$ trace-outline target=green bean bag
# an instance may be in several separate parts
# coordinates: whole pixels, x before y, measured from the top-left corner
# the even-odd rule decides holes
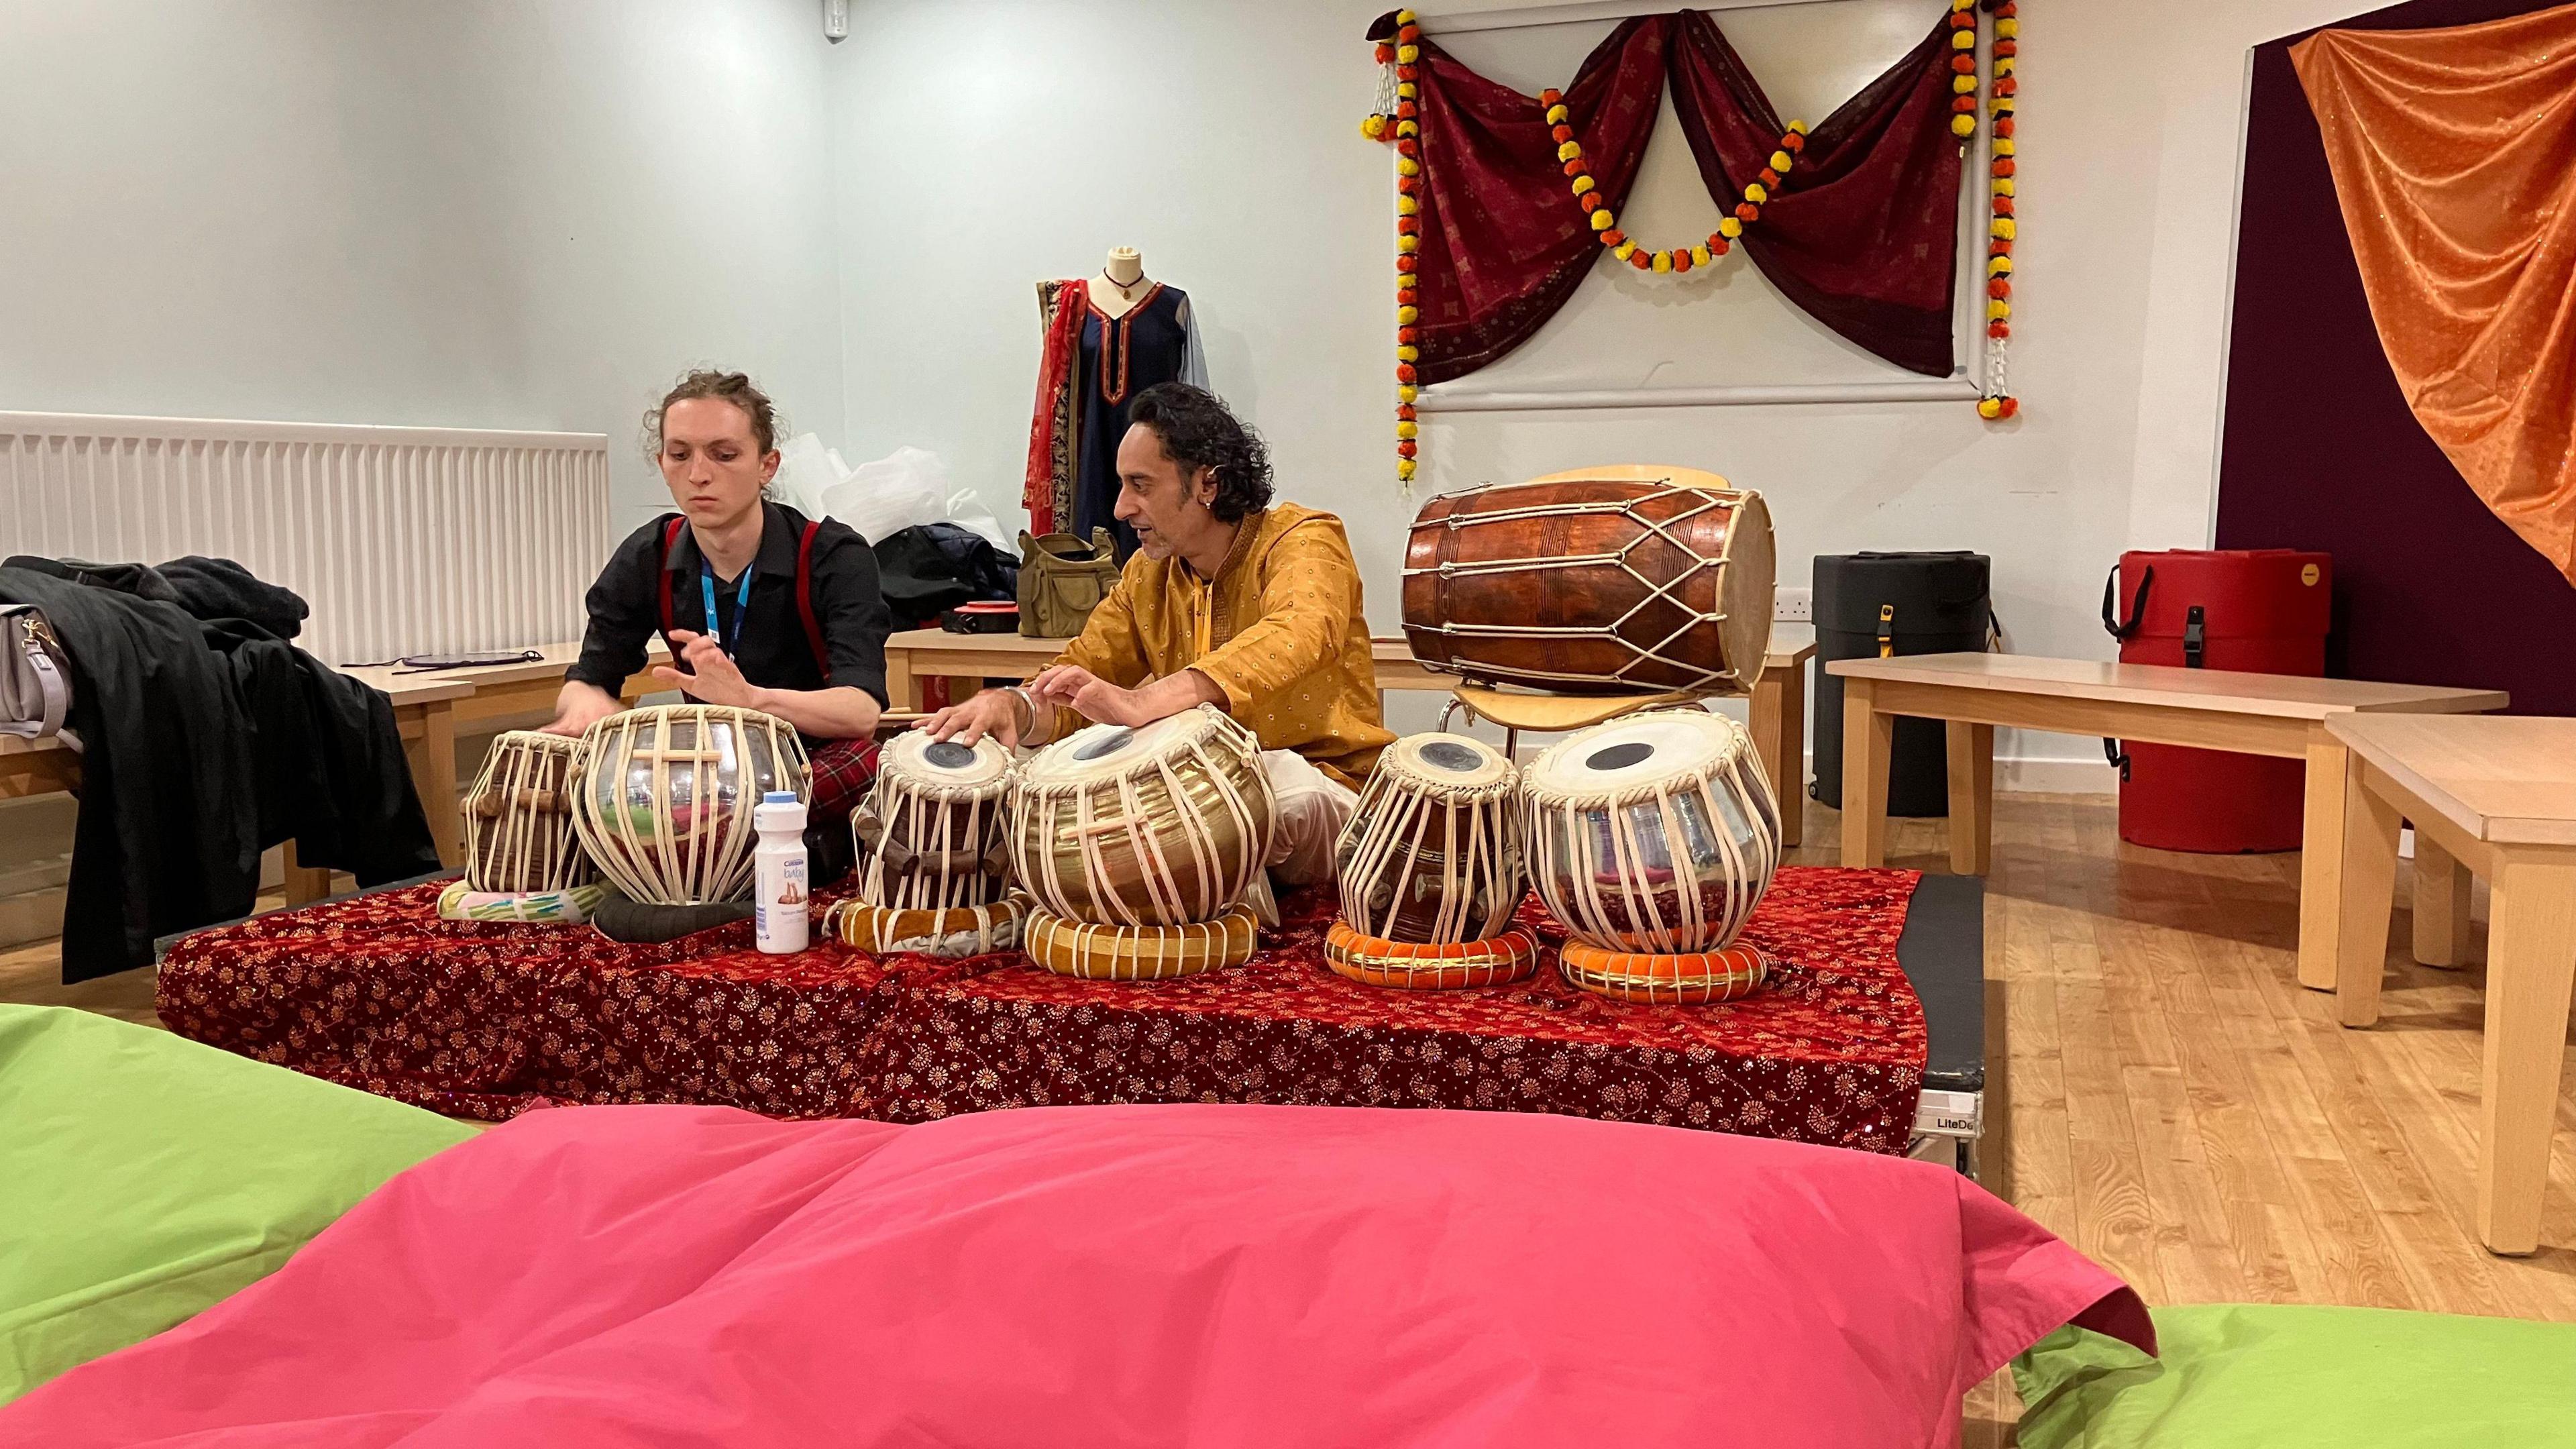
[[[169,1328],[268,1273],[392,1175],[472,1134],[472,1129],[417,1109],[234,1055],[159,1031],[68,1008],[0,1005],[0,1403],[80,1364]]]
[[[2320,1306],[2202,1305],[2154,1310],[2161,1359],[2150,1359],[2118,1340],[2071,1327],[2052,1334],[2012,1363],[2025,1406],[2017,1439],[2022,1449],[2340,1449],[2470,1445],[2485,1449],[2537,1449],[2576,1445],[2576,1324]]]

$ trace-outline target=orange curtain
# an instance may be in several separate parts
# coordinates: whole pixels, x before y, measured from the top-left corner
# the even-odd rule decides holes
[[[2321,30],[2289,52],[2317,119],[2378,334],[2414,414],[2475,491],[2504,522],[2576,584],[2576,245],[2576,4],[2502,20],[2453,28],[2404,31]]]

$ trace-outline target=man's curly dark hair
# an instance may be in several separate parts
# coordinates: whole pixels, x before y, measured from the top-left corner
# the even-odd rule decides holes
[[[1266,445],[1256,432],[1238,420],[1220,399],[1203,388],[1173,381],[1149,387],[1136,396],[1130,412],[1131,424],[1152,427],[1167,454],[1186,470],[1205,465],[1215,470],[1216,491],[1210,510],[1220,520],[1231,524],[1268,505],[1273,497],[1272,473]]]

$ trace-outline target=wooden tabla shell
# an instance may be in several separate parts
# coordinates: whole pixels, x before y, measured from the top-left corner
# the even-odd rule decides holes
[[[785,790],[804,800],[810,795],[807,755],[795,730],[780,719],[758,711],[700,703],[633,709],[596,721],[584,735],[575,793],[575,825],[582,844],[602,874],[634,901],[668,906],[739,900],[750,886],[756,838],[751,812],[768,791]]]
[[[1049,746],[1022,764],[1012,789],[1011,859],[1018,884],[1047,912],[1066,921],[1116,926],[1174,926],[1213,920],[1239,903],[1267,859],[1273,828],[1274,803],[1253,733],[1211,704],[1135,729],[1096,724]]]
[[[1560,474],[1528,483],[1479,487],[1430,499],[1412,527],[1403,574],[1403,621],[1410,649],[1425,664],[1474,679],[1577,694],[1677,691],[1750,694],[1762,671],[1772,620],[1776,563],[1771,523],[1761,495],[1699,470],[1621,468]]]
[[[1010,896],[986,904],[956,909],[888,909],[854,899],[837,902],[825,911],[824,931],[849,946],[876,954],[915,953],[954,959],[1013,949],[1020,944],[1029,908],[1023,898]]]
[[[578,771],[579,740],[532,731],[507,731],[495,737],[462,806],[466,849],[465,882],[471,891],[522,894],[564,891],[592,880],[595,873],[579,842],[574,823],[573,781]]]
[[[857,896],[869,905],[900,911],[948,911],[982,906],[1000,899],[1008,889],[1007,830],[1010,787],[1016,771],[1011,751],[989,736],[972,746],[937,740],[919,730],[904,732],[882,747],[879,772],[866,801],[850,820],[859,864]]]
[[[1031,912],[1026,929],[1026,951],[1033,961],[1054,974],[1096,980],[1144,981],[1179,978],[1243,963],[1257,948],[1257,920],[1250,906],[1237,906],[1211,921],[1169,926],[1120,927],[1070,921],[1040,908]]]
[[[1731,945],[1774,878],[1781,852],[1777,802],[1743,725],[1703,710],[1688,708],[1640,713],[1575,733],[1544,751],[1523,773],[1527,865],[1534,890],[1576,938],[1605,951],[1671,955],[1715,951]]]
[[[1343,918],[1359,936],[1397,942],[1443,944],[1485,939],[1504,931],[1524,894],[1518,770],[1499,750],[1468,736],[1428,732],[1398,739],[1384,750],[1335,846]]]

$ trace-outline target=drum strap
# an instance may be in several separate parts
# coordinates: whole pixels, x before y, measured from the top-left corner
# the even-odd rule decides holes
[[[2115,564],[2106,579],[2101,608],[2103,625],[2114,639],[2124,643],[2136,634],[2144,619],[2144,607],[2154,578],[2154,568],[2150,566],[2143,570],[2125,622],[2118,616],[2116,591],[2119,568]],[[2117,769],[2123,783],[2131,779],[2131,759],[2119,746],[2117,739],[2105,737],[2103,744],[2107,761]],[[2187,635],[2187,663],[2198,666],[2196,642]],[[2195,624],[2200,611],[2196,607],[2192,612]]]
[[[812,553],[821,522],[815,519],[806,523],[798,546],[795,586],[799,615],[819,675],[828,683],[831,675],[830,658],[813,600]],[[675,626],[674,602],[668,567],[669,555],[687,522],[683,515],[673,514],[665,518],[657,559],[659,621],[666,643]],[[706,621],[711,632],[716,624],[712,618]],[[736,626],[737,638],[741,627],[739,619]]]

